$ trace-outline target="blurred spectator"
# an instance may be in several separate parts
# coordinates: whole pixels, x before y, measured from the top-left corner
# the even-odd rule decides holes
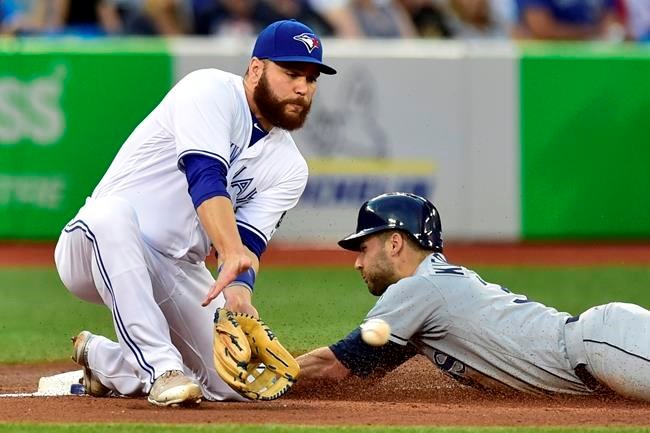
[[[145,0],[145,11],[150,18],[158,34],[165,35],[179,35],[185,33],[190,33],[192,30],[190,22],[190,3],[183,0]]]
[[[452,34],[446,19],[444,13],[440,7],[435,5],[431,0],[400,0],[403,7],[410,18],[419,36],[429,38],[450,38]]]
[[[192,4],[190,0],[111,0],[119,12],[122,20],[124,33],[132,35],[158,35],[173,36],[192,33],[193,29],[191,23],[192,9]]]
[[[377,38],[406,38],[415,37],[417,33],[415,29],[414,25],[402,4],[394,0],[352,0],[351,7],[354,15],[360,27],[362,32],[366,37]]]
[[[509,38],[512,32],[515,21],[515,6],[513,0],[449,0],[448,5],[448,17],[453,37],[466,39],[471,38]]]
[[[0,35],[25,35],[38,34],[44,30],[47,22],[48,12],[46,0],[0,0]]]
[[[363,36],[363,33],[358,22],[351,9],[351,0],[308,0],[310,5],[319,15],[323,17],[334,30],[334,35],[343,38],[358,38]]]
[[[72,34],[85,35],[158,35],[169,36],[184,35],[253,36],[262,28],[276,20],[294,18],[306,23],[320,35],[348,38],[378,37],[384,38],[424,37],[429,38],[502,38],[562,40],[599,39],[650,41],[650,0],[0,0],[0,35]]]
[[[108,0],[51,0],[54,8],[49,25],[49,31],[54,33],[73,34],[83,36],[98,36],[117,33],[121,31],[121,23],[118,12],[113,3]]]
[[[619,4],[629,39],[646,42],[650,42],[650,0],[620,0]]]
[[[571,40],[606,38],[610,35],[610,31],[616,28],[617,19],[614,6],[614,0],[517,0],[519,11],[519,24],[515,33],[516,37],[526,39]]]
[[[278,19],[296,19],[305,24],[314,30],[316,34],[323,36],[332,36],[334,32],[334,28],[319,14],[315,11],[307,0],[266,0],[278,15]]]
[[[194,18],[195,34],[212,34],[220,36],[255,36],[262,28],[278,19],[278,15],[267,3],[260,0],[213,0],[209,2],[203,2],[202,7],[197,13]]]

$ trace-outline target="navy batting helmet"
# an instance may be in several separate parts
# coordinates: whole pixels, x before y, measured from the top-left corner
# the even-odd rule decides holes
[[[398,230],[408,233],[423,249],[442,252],[443,246],[441,221],[438,211],[430,201],[417,195],[409,193],[388,193],[380,195],[369,200],[362,205],[359,211],[356,231],[337,243],[346,250],[359,251],[363,238],[371,234],[389,230]]]

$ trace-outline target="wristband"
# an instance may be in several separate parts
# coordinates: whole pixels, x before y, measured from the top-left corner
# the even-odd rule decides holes
[[[254,285],[256,277],[255,271],[251,267],[247,271],[243,272],[236,277],[230,285],[242,285],[248,287],[253,293],[254,289]]]

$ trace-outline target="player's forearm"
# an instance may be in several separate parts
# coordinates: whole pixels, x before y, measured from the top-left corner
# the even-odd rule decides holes
[[[297,360],[301,369],[300,376],[300,380],[340,380],[349,376],[350,372],[336,357],[329,347],[321,347],[298,357]]]
[[[219,275],[202,303],[203,307],[211,303],[226,287],[251,268],[253,261],[249,255],[250,251],[243,246],[237,227],[232,205],[229,199],[221,196],[217,196],[204,201],[198,206],[197,211],[201,223],[208,234],[218,254],[220,262]]]
[[[237,229],[235,216],[230,199],[222,196],[217,196],[206,200],[197,207],[197,213],[203,227],[206,231],[219,255],[222,260],[227,258],[231,255],[242,255],[246,254],[246,250],[243,245]]]

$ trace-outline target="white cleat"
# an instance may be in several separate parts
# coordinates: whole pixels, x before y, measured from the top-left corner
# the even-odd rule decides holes
[[[83,368],[83,377],[81,381],[85,388],[87,394],[96,397],[103,397],[108,396],[111,392],[111,390],[105,386],[93,375],[92,371],[88,366],[88,350],[89,342],[96,336],[88,331],[81,331],[77,336],[72,337],[73,349],[72,360]]]
[[[169,370],[156,379],[149,393],[148,400],[151,404],[158,406],[196,405],[200,403],[203,396],[200,386],[186,376],[182,371],[176,370]]]

